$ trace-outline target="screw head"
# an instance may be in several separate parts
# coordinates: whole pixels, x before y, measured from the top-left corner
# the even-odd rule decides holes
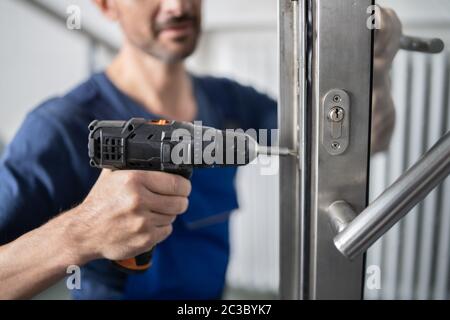
[[[341,96],[337,95],[336,94],[333,98],[333,101],[336,102],[341,102],[342,100]]]
[[[332,149],[335,150],[339,150],[341,147],[340,143],[337,142],[333,142],[331,146]]]
[[[336,122],[340,122],[344,119],[345,113],[344,109],[340,107],[333,107],[330,111],[328,116],[331,121]]]

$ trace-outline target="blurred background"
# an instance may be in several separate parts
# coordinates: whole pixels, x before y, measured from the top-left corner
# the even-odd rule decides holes
[[[121,36],[117,26],[107,22],[89,0],[1,0],[0,5],[0,37],[2,45],[0,52],[0,86],[1,104],[0,149],[11,140],[27,112],[48,97],[62,94],[94,72],[104,69],[121,43]],[[381,267],[382,285],[381,290],[366,290],[366,299],[449,299],[450,292],[450,196],[450,182],[447,181],[373,247],[368,254],[368,264]],[[189,61],[189,68],[196,73],[226,76],[250,84],[276,98],[278,90],[277,0],[204,0],[204,32],[198,51]],[[371,186],[372,198],[381,192],[414,162],[450,127],[449,100],[449,52],[434,56],[400,52],[392,72],[393,89],[398,115],[398,122],[390,151],[373,158]],[[227,298],[273,298],[277,296],[278,278],[278,176],[261,176],[257,167],[251,166],[240,170],[237,181],[241,207],[232,217],[232,254],[227,279]],[[404,33],[409,35],[441,37],[450,48],[450,0],[383,0],[379,4],[394,8],[404,23]],[[67,9],[71,4],[81,8],[81,30],[70,30],[66,27]],[[69,294],[62,283],[35,298],[40,299],[67,299]]]

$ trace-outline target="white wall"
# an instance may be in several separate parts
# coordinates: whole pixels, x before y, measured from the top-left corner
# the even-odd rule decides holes
[[[47,97],[64,92],[87,75],[88,67],[86,59],[86,49],[87,41],[73,32],[59,26],[51,20],[46,20],[22,3],[11,0],[2,0],[0,4],[0,40],[2,44],[0,52],[0,68],[1,72],[0,81],[0,118],[2,122],[0,129],[0,134],[7,142],[11,139],[26,113],[34,106]]]

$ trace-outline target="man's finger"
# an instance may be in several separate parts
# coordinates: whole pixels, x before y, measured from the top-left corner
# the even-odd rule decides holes
[[[142,182],[147,189],[152,192],[163,195],[175,196],[186,197],[190,194],[191,190],[191,185],[190,181],[178,175],[161,172],[146,172],[144,170],[141,176]]]

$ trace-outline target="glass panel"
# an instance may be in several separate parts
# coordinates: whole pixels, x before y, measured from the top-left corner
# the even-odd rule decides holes
[[[450,129],[449,106],[449,68],[450,21],[449,17],[450,5],[447,1],[388,1],[377,1],[382,6],[392,7],[403,22],[403,34],[433,38],[438,37],[444,40],[447,48],[442,54],[434,55],[404,51],[400,51],[394,61],[391,76],[393,97],[397,114],[397,121],[393,137],[389,148],[386,152],[373,156],[371,161],[370,198],[374,199],[389,185],[416,162],[442,135]],[[381,272],[381,289],[365,287],[365,299],[450,299],[449,273],[450,261],[449,239],[450,227],[450,205],[447,195],[449,191],[450,178],[441,185],[396,225],[370,249],[367,255],[367,266],[377,266]]]

